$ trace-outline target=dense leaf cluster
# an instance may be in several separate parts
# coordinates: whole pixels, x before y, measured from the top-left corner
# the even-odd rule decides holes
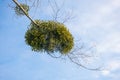
[[[25,39],[27,44],[30,45],[33,51],[44,51],[49,53],[60,52],[62,54],[66,54],[70,52],[70,51],[73,47],[74,46],[73,37],[66,27],[64,26],[65,25],[58,22],[52,21],[45,21],[35,20],[35,23],[39,26],[37,26],[33,23],[30,24],[30,28],[27,31],[25,35]]]
[[[22,11],[20,7],[16,6],[14,9],[16,14],[19,16],[25,15],[23,11]],[[20,5],[24,10],[28,15],[29,7],[29,6],[25,4],[20,4]]]

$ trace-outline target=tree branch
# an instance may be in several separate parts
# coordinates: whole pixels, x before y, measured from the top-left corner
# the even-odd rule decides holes
[[[71,62],[75,63],[75,64],[84,68],[84,69],[97,71],[101,69],[101,67],[95,68],[89,68],[76,61],[73,60],[73,56],[72,58],[69,54],[67,56]],[[76,57],[76,59],[77,59],[77,58]],[[79,61],[79,60],[78,59],[78,61]]]
[[[62,56],[62,54],[58,56],[57,56],[53,54],[52,56],[52,53],[49,53],[47,54],[53,58],[61,58]]]
[[[12,0],[23,12],[29,20],[35,24],[35,25],[39,27],[39,25],[37,25],[35,21],[28,15],[30,14],[27,14],[23,7],[19,4],[17,0]]]

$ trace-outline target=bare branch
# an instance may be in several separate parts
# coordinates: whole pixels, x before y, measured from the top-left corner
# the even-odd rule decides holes
[[[67,55],[71,62],[75,63],[75,64],[84,68],[88,70],[96,70],[94,71],[98,70],[97,71],[101,69],[101,67],[95,68],[89,68],[85,66],[79,62],[78,58],[72,59],[75,57],[68,55],[70,54]]]
[[[59,10],[57,5],[56,2],[54,2],[56,4],[55,7],[53,5],[51,1],[51,0],[48,0],[49,3],[52,10],[54,14],[52,15],[53,16],[53,20],[57,21],[57,18],[58,18],[58,13],[59,13],[60,9]],[[56,10],[55,8],[57,8]],[[54,0],[55,1],[55,0]],[[56,6],[57,6],[57,7]],[[56,11],[57,10],[57,11]]]
[[[53,0],[53,2],[50,1],[52,0],[48,0],[48,1],[53,12],[53,16],[52,14],[53,18],[54,21],[59,21],[57,20],[61,17],[59,17],[59,13],[61,12],[63,5],[64,7],[64,3],[63,1],[62,5],[59,6],[57,2],[55,1],[57,0]]]
[[[48,53],[48,55],[49,55],[53,58],[61,58],[62,56],[62,54],[58,56],[57,56],[53,53]]]
[[[65,23],[75,18],[75,16],[73,16],[73,9],[71,12],[66,12],[65,15],[66,13],[64,20],[63,18],[62,23]]]

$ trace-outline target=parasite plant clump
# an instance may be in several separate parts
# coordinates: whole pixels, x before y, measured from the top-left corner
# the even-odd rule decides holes
[[[15,12],[18,16],[22,16],[25,15],[24,13],[19,6],[16,5],[15,9],[14,7]],[[25,4],[20,4],[20,5],[24,10],[28,15],[29,7],[29,6]]]
[[[35,24],[31,22],[30,27],[27,31],[25,35],[25,40],[28,45],[31,46],[32,50],[35,51],[41,52],[42,51],[49,53],[60,52],[62,54],[68,54],[70,52],[74,45],[73,37],[71,33],[69,31],[65,26],[64,24],[58,22],[52,21],[45,21],[35,20],[35,23],[37,24]]]

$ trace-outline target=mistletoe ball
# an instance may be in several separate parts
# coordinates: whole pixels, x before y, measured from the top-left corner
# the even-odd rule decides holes
[[[71,50],[73,48],[74,44],[73,36],[72,35],[69,31],[65,26],[64,24],[54,21],[44,21],[37,20],[33,21],[37,24],[35,24],[31,22],[30,27],[26,32],[25,36],[25,40],[28,45],[31,46],[32,50],[35,51],[41,52],[41,51],[49,53],[60,52],[62,54],[68,54]]]
[[[14,9],[16,14],[19,16],[25,15],[23,11],[20,9],[23,8],[26,13],[28,14],[29,8],[30,7],[26,4],[19,4],[21,7],[21,8],[18,6],[17,5]]]

